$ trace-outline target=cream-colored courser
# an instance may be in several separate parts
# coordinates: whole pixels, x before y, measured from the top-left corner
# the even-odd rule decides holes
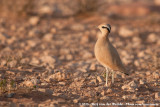
[[[113,46],[109,40],[108,37],[111,30],[111,26],[108,24],[102,24],[97,27],[100,29],[100,30],[102,34],[100,35],[99,36],[97,42],[96,42],[94,50],[96,58],[100,63],[101,64],[106,68],[106,85],[107,87],[108,77],[109,69],[112,70],[112,83],[114,83],[114,71],[118,71],[117,70],[127,75],[129,75],[129,73],[128,73],[123,65],[121,60],[117,51]]]

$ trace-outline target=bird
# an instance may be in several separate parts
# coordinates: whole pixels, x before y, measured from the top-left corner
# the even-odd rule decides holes
[[[129,73],[125,68],[116,49],[112,44],[109,39],[109,35],[111,31],[111,26],[110,24],[102,23],[104,24],[100,24],[98,27],[101,32],[101,35],[98,35],[98,38],[95,45],[94,50],[95,56],[99,63],[105,67],[106,71],[106,87],[108,84],[108,75],[110,69],[112,73],[112,83],[114,83],[114,77],[115,71],[119,71],[127,75],[129,75]]]

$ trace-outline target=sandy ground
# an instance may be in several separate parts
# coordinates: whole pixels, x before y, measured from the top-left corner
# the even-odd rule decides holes
[[[74,16],[60,17],[43,16],[39,15],[27,17],[27,18],[14,21],[3,18],[0,19],[0,93],[0,105],[5,107],[10,106],[55,106],[87,106],[91,105],[94,106],[98,104],[102,106],[111,105],[118,105],[145,104],[160,105],[160,14],[157,10],[159,6],[145,4],[115,5],[117,4],[108,5],[107,10],[105,6],[104,6],[95,12],[79,14]],[[100,31],[95,27],[103,22],[111,24],[112,28],[109,38],[112,43],[117,49],[125,66],[131,75],[127,76],[117,71],[116,70],[115,83],[111,85],[111,76],[109,79],[109,87],[105,86],[105,68],[99,64],[95,58],[94,51],[94,46]]]

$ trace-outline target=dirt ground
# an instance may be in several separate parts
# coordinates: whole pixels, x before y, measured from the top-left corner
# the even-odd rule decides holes
[[[156,106],[160,105],[160,10],[160,3],[156,2],[133,2],[125,3],[113,2],[101,4],[101,7],[85,12],[82,11],[77,13],[77,9],[62,8],[61,15],[52,12],[48,5],[39,5],[43,7],[41,11],[37,11],[33,14],[27,15],[17,16],[6,14],[0,17],[0,107],[12,107],[16,106],[23,107],[29,107],[33,106],[37,107],[82,106],[115,106],[122,105],[126,106],[131,105],[152,105]],[[109,86],[105,87],[105,70],[103,66],[99,64],[94,55],[94,46],[97,40],[97,36],[101,34],[99,30],[95,27],[102,23],[106,23],[110,24],[112,28],[109,37],[110,40],[119,52],[121,59],[127,70],[131,73],[128,77],[116,70],[115,83],[111,85],[111,75],[109,79]]]

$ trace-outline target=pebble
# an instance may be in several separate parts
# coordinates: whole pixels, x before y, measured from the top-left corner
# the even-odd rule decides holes
[[[56,62],[56,59],[51,56],[43,56],[39,59],[44,63],[53,64]]]
[[[105,91],[103,90],[101,93],[102,97],[103,96],[105,95]]]
[[[45,42],[52,41],[53,35],[54,34],[48,33],[44,35],[43,40],[47,41]]]
[[[69,78],[69,74],[62,72],[59,72],[55,73],[51,75],[48,75],[50,76],[45,79],[47,82],[60,81],[64,80],[68,78]]]
[[[43,15],[50,14],[54,13],[53,12],[53,10],[50,6],[46,5],[43,5],[45,6],[41,6],[39,10],[39,13]]]
[[[138,87],[136,83],[134,82],[136,81],[131,81],[130,83],[126,84],[121,87],[123,90],[126,90],[134,92],[137,88]]]
[[[66,60],[72,60],[73,59],[73,55],[69,54],[66,55]]]
[[[113,91],[110,87],[108,90],[107,88],[107,93],[112,93]]]
[[[152,43],[157,41],[158,39],[157,40],[157,35],[154,33],[152,33],[148,35],[147,40],[148,42]]]
[[[67,83],[63,82],[58,82],[59,85],[63,85],[63,86]]]
[[[99,82],[99,83],[104,82],[104,78],[102,76],[98,76],[97,79]]]
[[[84,52],[83,57],[85,59],[92,58],[93,57],[92,53],[88,51],[84,51],[83,54]]]
[[[158,93],[155,93],[155,99],[159,99],[160,101],[160,92],[156,92]]]
[[[28,40],[27,43],[30,49],[31,48],[32,48],[36,46],[37,44],[38,43],[34,40]]]
[[[29,62],[29,58],[24,58],[20,60],[20,63],[23,64],[28,64]]]
[[[29,81],[24,81],[23,84],[28,87],[33,87],[34,85],[31,81],[27,80]]]
[[[35,85],[40,84],[41,81],[38,79],[33,78],[32,80],[31,78],[31,82]]]
[[[134,65],[138,67],[139,65],[140,67],[140,62],[137,60],[135,60],[134,63]]]
[[[17,61],[15,60],[13,60],[9,62],[8,61],[7,66],[13,68],[11,67],[16,67],[17,63]]]
[[[52,95],[53,94],[53,90],[49,89],[38,88],[38,91]]]
[[[119,35],[123,37],[130,37],[134,34],[133,30],[129,29],[125,27],[120,27],[119,31]]]
[[[158,72],[153,72],[153,74],[152,74],[155,79],[159,79],[160,75]]]
[[[78,99],[74,99],[73,101],[74,103],[78,103]]]
[[[5,60],[1,60],[1,66],[5,66],[7,63],[7,61]]]
[[[81,31],[85,29],[84,25],[80,24],[75,24],[71,26],[71,29],[75,31]]]
[[[90,85],[96,85],[96,79],[92,79],[89,84]]]
[[[34,26],[37,25],[40,20],[41,19],[37,16],[34,16],[29,19],[29,23]]]
[[[92,63],[89,68],[89,70],[94,71],[96,70],[96,64],[94,63]]]
[[[142,86],[145,82],[143,81],[145,80],[140,79],[139,82]]]
[[[151,75],[151,73],[152,72],[148,71],[146,73],[147,76]]]
[[[30,62],[31,65],[38,65],[40,62],[37,58],[33,57]]]
[[[81,43],[82,44],[90,42],[89,41],[89,36],[87,35],[83,35],[85,36],[82,36],[80,41]]]
[[[140,104],[144,104],[146,102],[143,100],[139,101],[136,101],[136,103]]]

